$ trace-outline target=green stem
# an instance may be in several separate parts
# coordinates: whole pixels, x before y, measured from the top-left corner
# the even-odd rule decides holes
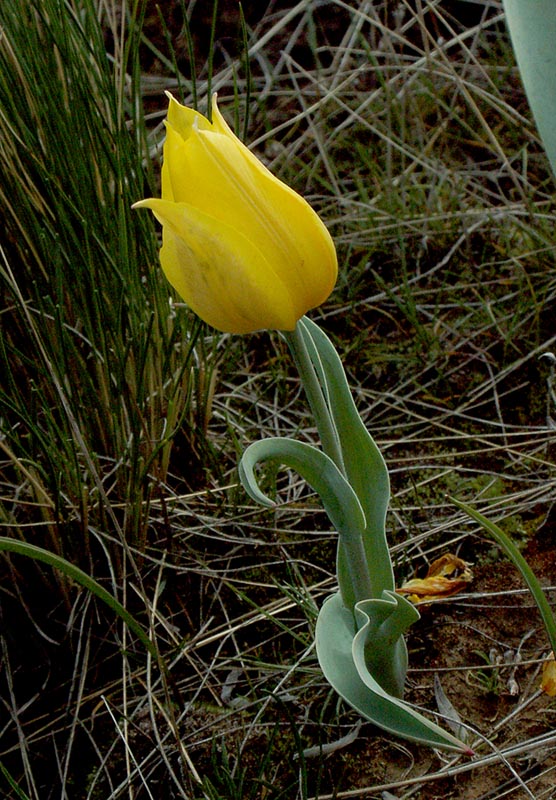
[[[307,349],[300,327],[302,320],[300,320],[293,331],[282,332],[289,347],[296,365],[312,412],[316,423],[323,451],[332,459],[342,474],[346,475],[340,440],[329,407],[326,397]]]
[[[303,319],[301,319],[293,332],[283,332],[300,375],[317,427],[323,451],[335,464],[342,475],[347,479],[341,442],[330,408],[330,402],[326,392],[326,378],[319,375],[311,358],[302,331]],[[343,595],[348,607],[352,607],[356,602],[372,597],[372,585],[368,571],[366,555],[361,532],[357,527],[351,530],[343,526],[338,531],[340,538],[340,547],[344,556],[351,586],[349,599]]]

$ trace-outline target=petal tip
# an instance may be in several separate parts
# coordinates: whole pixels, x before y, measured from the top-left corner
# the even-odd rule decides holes
[[[151,203],[150,199],[145,199],[134,202],[131,206],[132,209],[135,210],[142,208],[149,208],[151,207],[150,203]]]

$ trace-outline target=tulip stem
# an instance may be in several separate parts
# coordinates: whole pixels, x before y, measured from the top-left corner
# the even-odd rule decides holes
[[[288,345],[297,368],[312,412],[315,419],[323,450],[334,462],[342,474],[346,475],[340,439],[330,409],[326,388],[326,383],[320,380],[317,371],[308,351],[302,331],[303,319],[298,321],[295,330],[282,332]]]

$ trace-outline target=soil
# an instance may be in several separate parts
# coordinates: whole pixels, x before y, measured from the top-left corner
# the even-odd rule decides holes
[[[437,675],[446,695],[464,724],[470,726],[467,739],[476,752],[474,759],[458,759],[456,767],[459,773],[446,779],[430,778],[443,768],[442,760],[430,752],[377,737],[375,731],[363,729],[358,743],[337,759],[345,769],[343,785],[354,789],[359,786],[378,787],[375,794],[338,794],[344,796],[380,797],[380,791],[388,791],[397,797],[395,783],[404,782],[403,797],[413,796],[420,799],[489,800],[503,796],[518,799],[556,796],[556,745],[525,748],[505,763],[497,756],[492,765],[472,766],[488,754],[493,754],[541,735],[554,728],[555,700],[540,691],[541,662],[548,653],[547,636],[531,596],[513,565],[502,560],[474,567],[474,579],[469,593],[446,603],[436,603],[420,608],[423,617],[413,628],[409,639],[410,659],[408,698],[420,706],[434,708],[433,675]],[[538,537],[525,551],[526,558],[543,586],[556,587],[556,549],[547,533],[541,541]],[[415,784],[409,796],[408,779],[414,780]],[[531,795],[518,782],[525,779]],[[554,598],[556,589],[552,588],[548,596]]]
[[[245,771],[245,786],[257,799],[299,797],[299,748],[313,745],[314,757],[307,755],[304,768],[310,800],[359,798],[437,800],[549,799],[556,797],[556,745],[553,738],[535,745],[534,739],[550,733],[554,726],[555,700],[540,690],[542,665],[549,651],[547,635],[531,595],[517,570],[499,554],[484,549],[484,542],[477,541],[477,553],[482,562],[473,565],[473,580],[466,593],[420,607],[421,619],[412,627],[408,642],[410,666],[406,694],[407,700],[431,712],[439,709],[434,687],[436,678],[466,732],[456,731],[476,753],[471,757],[447,754],[388,736],[369,723],[363,723],[351,743],[322,756],[311,740],[311,734],[330,737],[319,744],[326,747],[355,729],[360,721],[355,713],[345,709],[338,715],[338,698],[319,677],[317,690],[301,686],[295,678],[294,700],[268,707],[260,717],[261,695],[255,707],[258,724],[253,724],[252,712],[222,714],[222,709],[201,705],[187,721],[185,735],[195,741],[190,753],[198,770],[215,779],[214,746],[221,758],[225,748],[237,770]],[[523,552],[551,600],[556,599],[556,550],[553,525],[549,525],[532,540]],[[267,792],[259,785],[268,781],[273,772],[273,789]],[[325,719],[342,720],[342,726],[321,724]],[[213,738],[201,745],[203,729]],[[272,753],[267,767],[260,767],[267,753]],[[226,786],[216,786],[226,798]],[[517,750],[506,757],[508,747]],[[440,724],[451,727],[445,718]]]

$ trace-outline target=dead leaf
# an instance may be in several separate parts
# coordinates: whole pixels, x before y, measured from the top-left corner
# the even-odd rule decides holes
[[[406,595],[411,602],[417,602],[430,601],[450,596],[467,588],[473,577],[469,564],[453,554],[445,554],[432,562],[424,579],[412,578],[396,591]]]
[[[445,719],[448,725],[459,739],[465,743],[468,737],[468,730],[463,726],[461,718],[459,714],[447,696],[441,683],[438,673],[434,672],[434,691],[438,709]]]

